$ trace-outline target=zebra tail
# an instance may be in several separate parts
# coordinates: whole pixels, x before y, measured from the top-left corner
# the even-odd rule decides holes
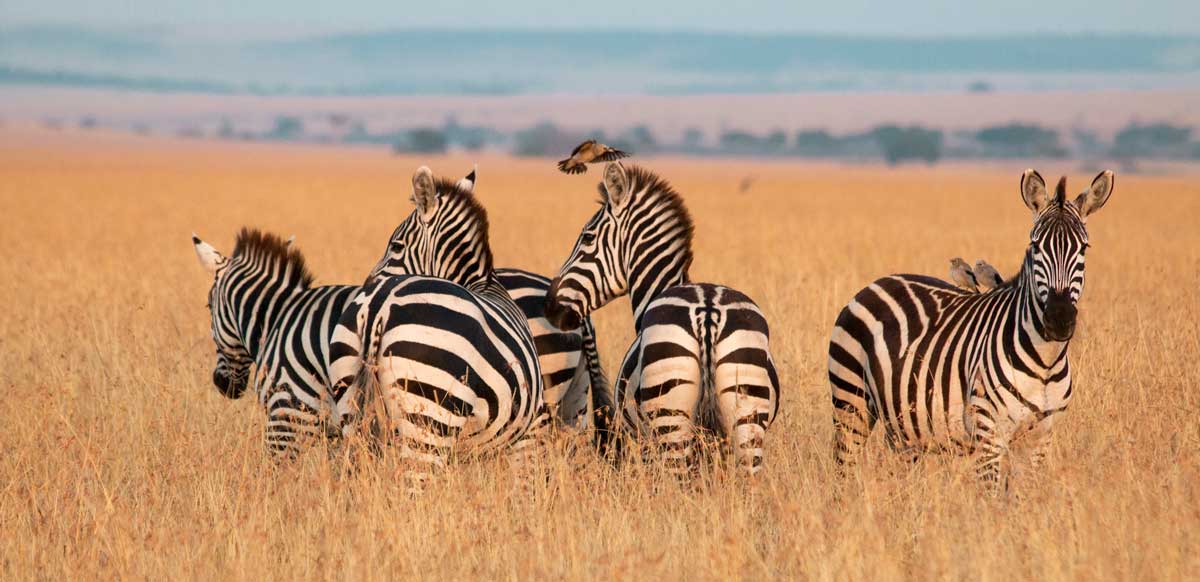
[[[343,435],[348,435],[361,427],[366,428],[366,435],[374,450],[386,436],[385,427],[388,426],[386,406],[379,384],[374,363],[379,350],[380,332],[369,329],[364,313],[352,307],[344,312],[341,320],[335,330],[330,344],[331,376],[335,383],[333,393],[335,407]]]

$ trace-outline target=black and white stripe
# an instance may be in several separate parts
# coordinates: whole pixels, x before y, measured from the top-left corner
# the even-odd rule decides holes
[[[1067,349],[1075,328],[1076,308],[1084,283],[1084,256],[1088,243],[1086,219],[1106,203],[1115,181],[1110,170],[1097,175],[1090,188],[1073,201],[1066,200],[1065,177],[1052,198],[1040,174],[1028,169],[1021,181],[1022,198],[1034,214],[1034,223],[1021,271],[1017,277],[985,293],[968,293],[931,276],[897,275],[880,279],[860,291],[838,316],[829,347],[829,376],[832,390],[835,457],[841,467],[852,461],[877,422],[882,421],[891,448],[912,454],[940,449],[975,451],[980,476],[993,484],[1001,481],[1000,466],[1017,437],[1030,439],[1034,468],[1043,462],[1054,422],[1071,401],[1072,389]]]
[[[294,457],[304,438],[323,433],[322,421],[329,411],[328,339],[344,308],[359,290],[357,286],[310,286],[313,280],[300,253],[279,237],[244,228],[237,238],[233,254],[227,258],[193,234],[193,244],[202,264],[215,276],[209,295],[213,337],[217,347],[217,365],[212,378],[221,393],[230,398],[239,398],[245,392],[253,363],[255,390],[268,415],[265,439],[268,450],[281,459]]]
[[[331,373],[338,423],[352,429],[363,406],[373,406],[382,401],[387,420],[386,432],[398,446],[401,456],[439,467],[451,453],[472,455],[490,452],[514,445],[515,450],[528,452],[532,434],[547,421],[538,354],[525,316],[499,281],[493,269],[486,213],[470,192],[447,180],[435,180],[429,169],[421,167],[413,178],[415,211],[398,228],[388,250],[336,327],[331,340]],[[384,267],[392,259],[399,260],[409,275],[385,276]],[[426,476],[419,472],[409,474],[419,480]]]
[[[637,336],[625,356],[615,388],[624,432],[653,438],[669,468],[685,472],[693,461],[697,431],[710,432],[725,439],[739,466],[753,475],[762,467],[764,434],[778,410],[779,383],[769,348],[769,331],[766,319],[755,303],[741,292],[719,285],[690,283],[692,223],[679,195],[665,182],[647,170],[610,163],[600,186],[601,207],[584,227],[571,254],[551,286],[546,312],[551,322],[564,329],[576,328],[593,310],[628,292],[631,297]]]

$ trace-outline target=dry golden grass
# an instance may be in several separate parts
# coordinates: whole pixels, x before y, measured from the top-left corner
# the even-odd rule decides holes
[[[71,134],[53,138],[10,128],[0,138],[0,383],[6,391],[0,418],[0,578],[517,578],[1084,579],[1195,579],[1200,573],[1200,365],[1200,233],[1200,188],[1194,178],[1118,176],[1114,198],[1090,223],[1093,243],[1079,333],[1072,347],[1078,395],[1059,427],[1046,474],[1016,476],[1010,498],[983,499],[964,459],[937,456],[909,466],[890,457],[876,437],[858,477],[840,488],[832,475],[830,414],[825,369],[827,337],[837,310],[867,281],[890,272],[944,273],[949,256],[986,257],[1007,274],[1018,266],[1030,222],[1016,189],[1021,167],[908,169],[658,159],[647,162],[683,191],[699,226],[694,277],[734,285],[757,299],[770,318],[783,390],[782,414],[768,435],[766,475],[754,485],[727,479],[698,489],[680,488],[651,469],[608,470],[585,455],[551,457],[552,481],[533,506],[512,496],[502,462],[453,466],[421,498],[407,499],[386,465],[349,473],[319,450],[277,469],[260,449],[261,413],[250,398],[229,402],[211,387],[212,347],[204,301],[210,281],[195,259],[188,236],[193,229],[227,252],[243,223],[295,235],[322,283],[356,282],[377,258],[394,224],[408,212],[409,176],[420,160],[448,176],[464,173],[473,159],[401,159],[376,152],[170,142]],[[583,178],[558,175],[549,161],[481,158],[479,192],[493,219],[493,245],[500,263],[552,273],[593,208],[595,173]],[[631,337],[627,302],[621,301],[597,315],[602,354],[612,372]],[[1083,188],[1092,173],[1059,165],[1040,168],[1048,176],[1070,171],[1073,189]],[[746,173],[759,177],[749,194],[735,193]]]

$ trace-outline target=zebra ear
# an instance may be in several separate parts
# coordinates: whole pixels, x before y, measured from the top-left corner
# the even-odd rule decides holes
[[[1088,216],[1103,207],[1111,194],[1115,184],[1115,176],[1111,170],[1104,170],[1095,177],[1089,189],[1079,195],[1073,202],[1079,210],[1081,216],[1085,221]]]
[[[610,162],[605,167],[605,171],[603,180],[603,184],[607,194],[609,205],[615,208],[620,208],[629,199],[629,190],[628,175],[620,162]]]
[[[1021,192],[1024,203],[1036,216],[1049,205],[1051,201],[1043,178],[1038,172],[1032,169],[1027,169],[1023,174],[1021,181]]]
[[[477,165],[475,165],[470,173],[458,181],[457,186],[464,191],[473,193],[476,180]]]
[[[227,262],[227,258],[222,255],[212,246],[198,238],[198,236],[193,232],[192,239],[196,253],[201,264],[205,269],[214,274]]]
[[[438,202],[436,187],[432,171],[427,166],[420,166],[413,177],[413,192],[412,201],[420,213],[422,220],[428,220],[437,208]]]

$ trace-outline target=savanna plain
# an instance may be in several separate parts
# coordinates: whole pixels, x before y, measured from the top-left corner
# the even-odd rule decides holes
[[[728,284],[755,297],[769,318],[782,387],[781,413],[768,434],[766,472],[752,483],[717,469],[682,487],[649,464],[614,470],[567,437],[544,458],[549,477],[529,500],[516,494],[504,461],[453,464],[420,497],[408,497],[389,459],[351,464],[319,444],[290,465],[275,466],[262,449],[263,416],[252,396],[227,401],[210,384],[214,353],[205,301],[211,278],[198,264],[189,239],[193,231],[229,253],[238,227],[251,224],[296,239],[321,283],[358,283],[378,258],[394,226],[409,212],[410,175],[422,163],[455,178],[479,163],[478,193],[489,212],[496,263],[553,274],[595,206],[597,169],[582,177],[558,174],[550,160],[518,160],[499,156],[408,158],[377,151],[179,141],[88,133],[49,133],[9,126],[0,130],[0,280],[0,450],[0,579],[409,579],[1034,579],[1196,579],[1200,574],[1200,186],[1194,174],[1118,175],[1113,198],[1089,223],[1091,243],[1078,332],[1070,347],[1077,394],[1058,426],[1046,472],[1016,472],[1007,495],[986,497],[964,458],[935,455],[911,464],[890,456],[878,433],[852,477],[840,482],[833,473],[826,349],[835,315],[857,290],[878,276],[903,271],[945,276],[949,257],[985,258],[1009,275],[1018,268],[1031,222],[1016,189],[1025,161],[1008,166],[883,167],[659,158],[637,160],[668,178],[684,196],[697,224],[693,279]],[[605,368],[612,375],[632,336],[628,301],[618,301],[595,315]],[[1098,169],[1061,161],[1038,164],[1049,181],[1068,173],[1072,194],[1084,188]]]

